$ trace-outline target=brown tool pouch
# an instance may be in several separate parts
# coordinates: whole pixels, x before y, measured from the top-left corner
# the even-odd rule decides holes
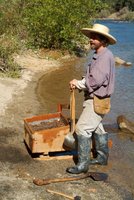
[[[110,110],[111,106],[110,97],[100,98],[94,95],[93,103],[94,105],[94,111],[98,114],[103,114],[101,115],[107,114]]]

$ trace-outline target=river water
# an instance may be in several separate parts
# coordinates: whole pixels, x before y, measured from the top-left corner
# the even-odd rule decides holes
[[[110,183],[114,185],[117,190],[122,194],[123,199],[127,199],[129,200],[134,199],[134,139],[134,135],[129,133],[124,133],[119,130],[117,124],[116,120],[119,115],[125,115],[129,120],[134,121],[134,49],[134,42],[133,38],[134,34],[134,23],[130,22],[114,21],[101,21],[102,24],[107,25],[111,30],[111,34],[118,40],[117,44],[109,47],[112,51],[114,55],[123,59],[124,60],[132,63],[132,67],[128,67],[120,66],[116,67],[116,76],[115,91],[112,97],[112,108],[109,114],[105,116],[104,124],[109,133],[109,138],[111,138],[113,142],[113,146],[110,150],[109,166],[102,169],[109,173]],[[70,92],[69,91],[69,81],[74,78],[79,79],[85,74],[87,64],[91,56],[91,52],[86,58],[71,59],[68,61],[64,62],[61,68],[43,76],[40,80],[37,89],[37,93],[39,98],[43,106],[42,113],[49,113],[56,112],[58,103],[64,104],[65,103],[69,103]],[[75,93],[76,99],[76,117],[78,118],[80,113],[82,109],[83,95],[82,93],[77,92]],[[68,111],[65,111],[65,114],[68,115]]]

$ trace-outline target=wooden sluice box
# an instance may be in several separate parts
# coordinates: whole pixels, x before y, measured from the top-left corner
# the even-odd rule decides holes
[[[57,112],[57,113],[41,115],[39,116],[32,116],[34,117],[24,119],[24,129],[25,131],[24,136],[24,140],[26,144],[30,150],[32,154],[36,153],[37,154],[41,154],[41,157],[44,157],[44,159],[51,156],[49,156],[50,152],[62,152],[66,151],[64,147],[63,148],[64,139],[66,135],[70,130],[69,120],[64,116],[63,116],[61,112]],[[63,159],[63,156],[59,156],[62,157]]]

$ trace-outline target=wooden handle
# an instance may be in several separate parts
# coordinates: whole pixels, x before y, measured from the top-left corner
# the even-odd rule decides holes
[[[38,178],[33,180],[33,183],[39,186],[51,184],[51,183],[64,182],[78,180],[83,179],[89,177],[91,177],[93,180],[98,181],[105,181],[107,179],[108,175],[104,173],[96,172],[88,172],[88,173],[73,177],[58,178],[50,179],[38,179]]]
[[[75,94],[74,90],[75,89],[71,90],[70,101],[70,111],[71,125],[71,132],[73,133],[75,129]]]
[[[58,178],[50,179],[38,179],[38,178],[33,180],[33,183],[39,186],[43,185],[47,185],[51,183],[64,182],[78,180],[83,179],[91,175],[89,174],[83,174],[85,175],[82,174],[81,176],[73,177]]]
[[[64,194],[60,192],[55,191],[48,189],[47,188],[47,192],[49,192],[53,194],[56,194],[62,196],[71,200],[74,200],[74,198],[68,195]]]

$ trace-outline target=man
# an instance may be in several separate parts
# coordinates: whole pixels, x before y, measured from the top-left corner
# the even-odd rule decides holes
[[[109,30],[106,26],[99,24],[94,24],[93,28],[84,28],[81,30],[83,34],[90,38],[90,43],[91,49],[95,51],[92,60],[87,69],[86,77],[80,80],[73,79],[70,83],[70,89],[77,89],[85,91],[85,99],[83,105],[83,110],[77,123],[75,131],[77,137],[78,153],[78,163],[73,167],[67,168],[67,172],[74,174],[85,173],[89,170],[89,164],[97,164],[106,165],[108,158],[108,135],[105,131],[102,124],[102,120],[104,116],[103,114],[99,114],[94,111],[94,95],[104,100],[106,97],[110,97],[114,90],[115,65],[114,57],[110,50],[106,47],[110,44],[112,45],[116,43],[116,39],[111,35],[109,34]],[[97,157],[91,161],[89,157],[91,146],[91,139],[93,132],[95,140],[96,147]]]

